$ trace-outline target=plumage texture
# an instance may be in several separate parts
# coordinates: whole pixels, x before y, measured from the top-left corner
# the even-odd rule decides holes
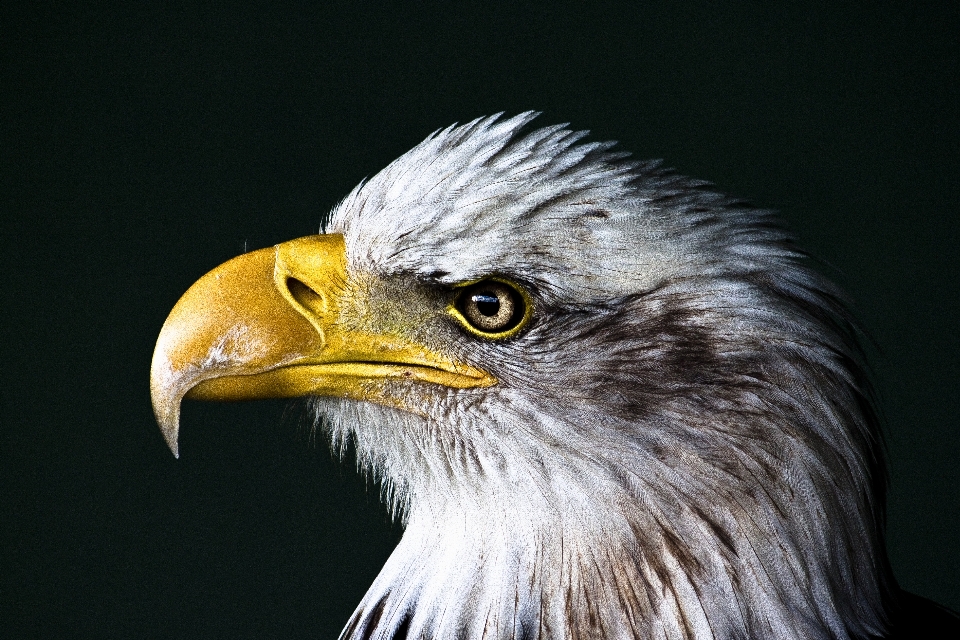
[[[417,412],[334,398],[315,399],[317,414],[337,447],[355,446],[362,465],[382,483],[385,497],[406,525],[404,536],[344,632],[346,638],[853,638],[882,633],[891,580],[882,541],[884,476],[878,426],[849,318],[837,290],[812,269],[770,213],[712,191],[705,183],[680,177],[657,163],[629,162],[608,143],[580,143],[583,135],[559,126],[525,132],[533,113],[510,118],[489,117],[439,131],[354,190],[331,213],[328,230],[345,236],[350,274],[374,308],[342,312],[341,322],[399,331],[491,372],[501,383],[485,389],[455,390],[417,383],[394,383]],[[528,289],[535,303],[530,327],[507,341],[486,341],[468,334],[439,309],[449,287],[493,275],[505,277]]]

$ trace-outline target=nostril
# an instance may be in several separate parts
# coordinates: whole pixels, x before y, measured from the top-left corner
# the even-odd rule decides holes
[[[324,303],[323,297],[302,281],[289,276],[286,280],[286,285],[290,293],[295,300],[306,309],[315,310],[321,310]]]

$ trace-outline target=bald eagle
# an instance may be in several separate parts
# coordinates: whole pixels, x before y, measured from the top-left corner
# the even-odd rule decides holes
[[[346,626],[342,638],[464,638],[811,639],[884,637],[897,621],[902,601],[886,559],[883,532],[885,474],[878,421],[850,316],[838,288],[816,273],[771,213],[713,191],[707,183],[682,177],[654,162],[636,162],[561,125],[529,131],[535,113],[488,117],[436,132],[354,190],[332,210],[324,232],[239,256],[204,276],[184,294],[161,329],[151,369],[152,401],[165,438],[176,455],[181,401],[305,396],[336,449],[352,446],[405,528],[402,539]]]

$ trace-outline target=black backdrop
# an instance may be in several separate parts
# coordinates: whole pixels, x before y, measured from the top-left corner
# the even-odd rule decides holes
[[[899,580],[906,588],[960,609],[960,471],[958,187],[958,3],[830,3],[726,3],[549,4],[538,9],[368,2],[259,9],[238,2],[205,9],[173,2],[94,10],[30,3],[29,14],[3,2],[0,179],[3,279],[0,604],[6,637],[335,637],[401,534],[351,464],[336,462],[303,424],[301,407],[280,402],[185,406],[180,461],[169,455],[151,415],[147,382],[153,343],[166,314],[183,291],[202,273],[240,252],[315,232],[321,216],[353,186],[440,126],[499,111],[543,110],[540,124],[568,121],[643,157],[654,157],[763,205],[778,208],[828,272],[851,292],[864,326],[878,342],[872,356],[886,418],[890,457],[889,550]]]

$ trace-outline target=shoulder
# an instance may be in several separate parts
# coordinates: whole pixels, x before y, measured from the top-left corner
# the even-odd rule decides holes
[[[960,614],[944,606],[925,598],[902,590],[899,595],[899,610],[893,621],[892,633],[888,636],[889,640],[911,640],[960,639]]]

